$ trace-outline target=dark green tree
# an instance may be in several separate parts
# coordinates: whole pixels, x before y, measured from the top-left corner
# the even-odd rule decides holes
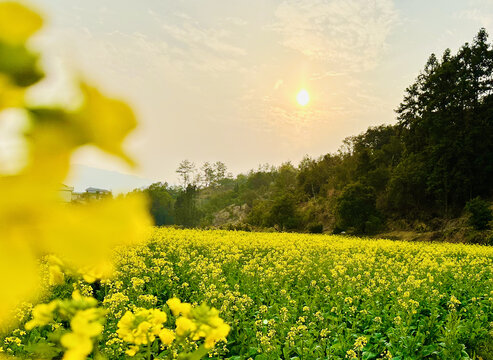
[[[406,157],[422,159],[425,173],[426,190],[432,201],[441,207],[443,214],[449,214],[451,210],[460,210],[467,200],[479,195],[484,196],[491,192],[491,179],[493,175],[493,106],[493,50],[487,42],[488,37],[485,30],[481,29],[471,45],[466,43],[454,56],[447,49],[439,61],[434,54],[430,57],[423,72],[419,75],[415,83],[408,88],[403,101],[397,110],[399,127],[401,128]]]
[[[466,203],[465,209],[469,214],[469,224],[477,230],[485,230],[490,228],[490,223],[493,219],[493,213],[489,206],[489,203],[479,197],[476,197]]]
[[[270,207],[268,214],[267,221],[268,225],[272,226],[279,230],[283,231],[294,230],[298,228],[300,224],[300,218],[298,214],[297,207],[297,201],[295,197],[292,193],[287,192],[274,198]]]
[[[405,157],[397,166],[393,171],[388,186],[388,192],[387,207],[391,214],[407,217],[419,218],[423,209],[434,205],[431,200],[431,197],[427,191],[427,179],[428,173],[426,168],[425,159],[422,159],[420,155],[412,154]]]
[[[195,227],[200,223],[201,214],[197,206],[198,192],[199,194],[198,188],[194,185],[189,184],[186,188],[181,191],[178,196],[174,205],[174,209],[175,217],[176,224],[181,225],[187,227]]]
[[[136,189],[131,192],[134,193],[142,193],[148,198],[149,211],[154,221],[154,224],[158,226],[169,225],[174,224],[174,189],[166,183],[156,182],[146,188]]]
[[[152,184],[147,188],[143,192],[148,196],[150,203],[150,212],[154,220],[155,225],[159,226],[166,225],[170,225],[174,223],[173,211],[174,209],[174,200],[168,191],[168,187],[167,183],[156,182]]]
[[[367,232],[374,232],[380,222],[379,214],[376,209],[376,197],[374,189],[360,183],[354,183],[346,186],[343,190],[341,194],[337,197],[335,211],[336,211],[337,225],[339,229],[353,232],[361,234]]]

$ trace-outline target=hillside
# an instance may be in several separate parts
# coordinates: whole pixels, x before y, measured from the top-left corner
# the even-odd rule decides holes
[[[297,166],[287,162],[277,167],[265,165],[233,178],[223,162],[206,163],[198,170],[190,160],[183,161],[177,171],[182,180],[181,186],[172,188],[165,184],[155,184],[167,197],[166,206],[159,209],[167,221],[156,221],[157,226],[175,224],[187,227],[217,227],[233,229],[283,231],[343,233],[387,236],[400,239],[461,241],[489,244],[493,241],[490,222],[493,218],[491,207],[493,192],[493,75],[493,50],[485,30],[481,29],[471,43],[464,44],[455,55],[448,48],[440,58],[432,54],[414,83],[407,88],[402,101],[397,108],[396,124],[371,127],[364,133],[346,138],[338,152],[323,155],[318,158],[305,157]]]

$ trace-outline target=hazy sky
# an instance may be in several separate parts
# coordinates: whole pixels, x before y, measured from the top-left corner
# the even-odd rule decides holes
[[[132,103],[141,124],[126,144],[141,166],[133,173],[151,180],[176,181],[175,169],[180,161],[186,158],[200,165],[205,161],[223,161],[233,173],[244,172],[262,163],[278,164],[289,160],[296,163],[306,154],[316,157],[337,150],[345,137],[363,132],[368,126],[395,122],[394,110],[401,100],[406,87],[411,84],[432,51],[441,54],[448,46],[454,51],[466,41],[471,41],[482,25],[491,31],[493,23],[493,0],[314,0],[258,1],[204,0],[200,1],[164,0],[32,0],[45,15],[48,24],[34,44],[43,50],[53,80],[47,86],[62,90],[68,73],[78,71],[110,93]],[[74,162],[87,166],[122,172],[133,171],[91,149],[78,152]],[[307,107],[300,107],[294,99],[302,86],[309,91],[312,100]]]

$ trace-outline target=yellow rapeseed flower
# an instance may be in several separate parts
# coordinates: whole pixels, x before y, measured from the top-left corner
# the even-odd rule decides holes
[[[163,344],[168,346],[169,345],[175,340],[176,337],[175,332],[169,329],[162,329],[158,335],[160,339]]]
[[[35,306],[32,311],[33,319],[29,321],[25,324],[25,329],[30,330],[34,328],[34,327],[48,325],[53,319],[53,311],[58,307],[58,303],[54,301],[47,304],[40,304]]]
[[[41,16],[35,12],[16,2],[5,1],[7,2],[0,2],[0,41],[14,45],[22,44],[33,34],[41,28],[43,22]]]
[[[179,336],[185,336],[196,331],[197,330],[197,326],[195,322],[193,320],[186,317],[179,317],[176,321],[176,334]]]
[[[167,318],[166,314],[160,310],[156,309],[139,309],[134,312],[127,311],[118,323],[118,327],[117,334],[126,342],[137,345],[144,345],[155,340],[156,336],[160,336],[159,335]]]
[[[166,303],[172,312],[174,316],[178,316],[180,315],[187,316],[190,314],[191,308],[191,304],[187,303],[183,303],[177,298],[169,298]]]

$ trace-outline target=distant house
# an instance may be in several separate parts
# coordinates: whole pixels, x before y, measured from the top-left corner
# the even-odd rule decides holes
[[[74,190],[74,187],[72,187],[62,184],[59,190],[60,197],[62,201],[68,203],[72,201],[72,194]]]
[[[109,190],[92,187],[87,188],[84,192],[74,192],[74,187],[69,186],[61,184],[59,191],[60,197],[62,201],[67,203],[72,202],[84,202],[89,200],[100,199],[108,196],[112,197],[112,192]]]
[[[83,200],[84,194],[85,193],[79,192],[72,192],[72,194],[71,201],[76,202],[82,200]]]
[[[93,187],[88,187],[85,192],[79,193],[72,193],[72,201],[79,202],[85,202],[91,200],[97,200],[106,197],[111,197],[112,195],[111,191],[104,189],[97,188]]]
[[[111,191],[104,189],[97,188],[93,187],[89,187],[88,189],[87,187],[85,194],[89,197],[87,198],[95,199],[99,199],[103,197],[109,196],[112,194]]]

